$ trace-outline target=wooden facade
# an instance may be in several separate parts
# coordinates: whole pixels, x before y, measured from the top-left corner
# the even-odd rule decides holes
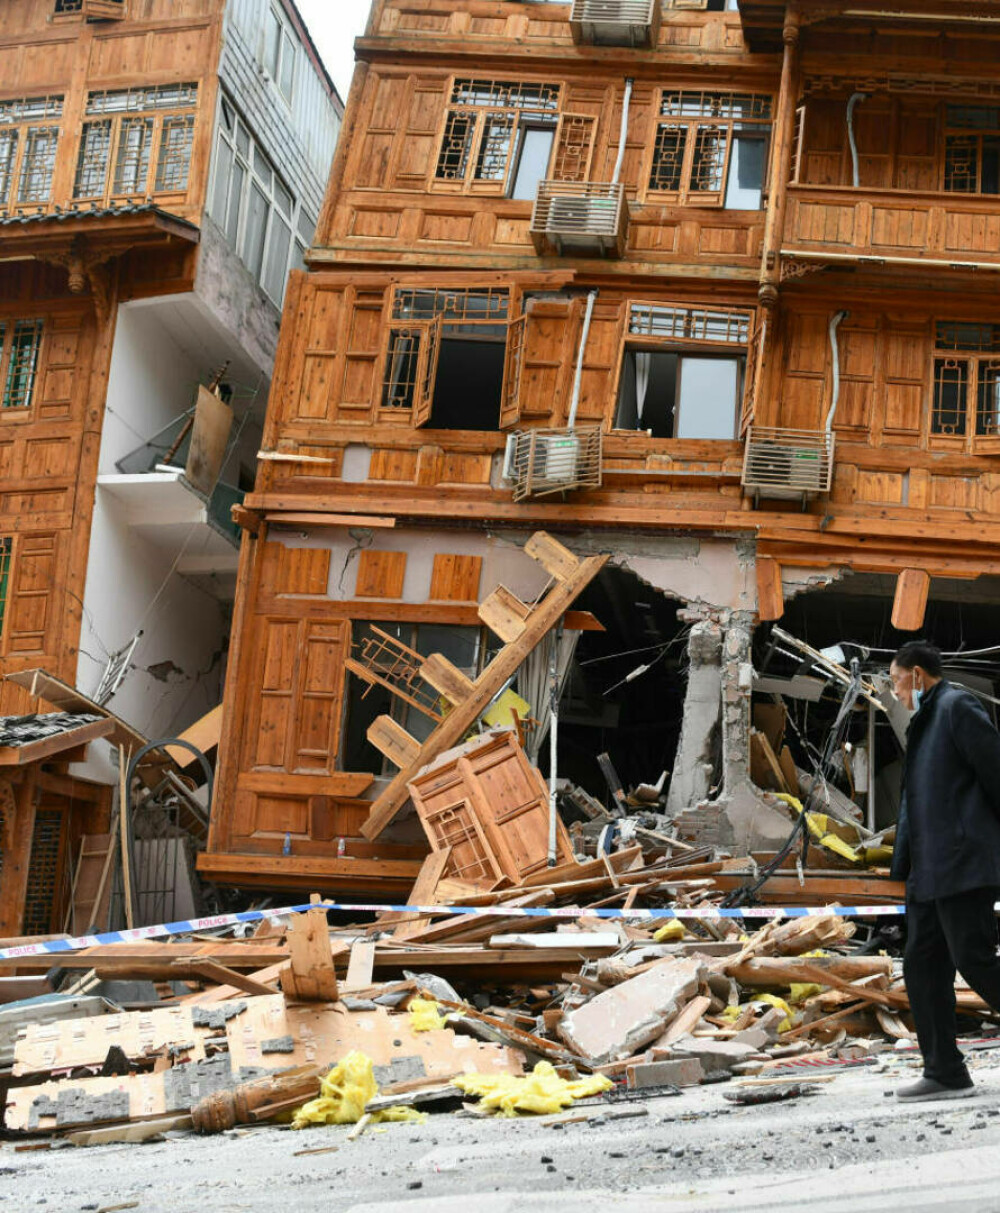
[[[894,0],[868,15],[838,0],[815,6],[780,0],[741,0],[738,10],[666,0],[653,48],[590,46],[572,40],[569,4],[458,0],[376,0],[359,52],[342,138],[308,270],[292,276],[256,489],[248,501],[225,731],[207,869],[238,874],[241,854],[267,857],[272,881],[296,883],[299,854],[333,887],[350,872],[351,856],[390,858],[393,842],[355,840],[368,792],[343,745],[351,709],[344,660],[368,621],[463,627],[476,621],[461,603],[496,588],[487,535],[496,530],[600,531],[612,551],[680,536],[727,536],[756,546],[763,618],[780,617],[782,567],[969,578],[1000,569],[1000,312],[993,273],[1000,267],[1000,100],[990,64],[1000,44],[1000,5]],[[537,252],[530,231],[537,180],[613,184],[616,165],[629,207],[623,254]],[[568,424],[603,428],[601,487],[515,502],[501,471],[508,432]],[[797,502],[763,497],[740,482],[750,427],[821,433],[829,424],[836,444],[831,488]],[[481,561],[450,602],[431,563],[464,555]],[[645,413],[637,379],[669,378],[671,409]],[[540,132],[542,165],[531,180],[530,131]],[[458,353],[462,340],[476,344],[474,375]],[[346,860],[330,839],[347,835]]]

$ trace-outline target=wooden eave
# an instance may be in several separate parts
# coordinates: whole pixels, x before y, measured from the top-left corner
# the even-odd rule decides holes
[[[114,729],[114,721],[109,718],[86,723],[78,727],[71,729],[18,746],[0,746],[0,766],[23,766],[30,763],[54,757],[68,750],[83,746],[93,740],[110,735]]]
[[[780,52],[786,11],[797,8],[803,27],[833,23],[879,29],[904,26],[925,31],[932,26],[937,30],[949,29],[979,37],[984,24],[993,25],[1000,35],[1000,4],[995,0],[811,0],[793,5],[784,0],[739,0],[739,9],[744,39],[749,50],[755,53]]]
[[[191,244],[200,242],[200,228],[186,220],[157,209],[149,209],[134,213],[124,212],[101,214],[65,214],[55,213],[10,220],[0,223],[0,255],[4,259],[37,257],[42,259],[51,254],[64,252],[76,243],[85,242],[88,251],[112,258],[139,246],[163,244],[175,239]]]

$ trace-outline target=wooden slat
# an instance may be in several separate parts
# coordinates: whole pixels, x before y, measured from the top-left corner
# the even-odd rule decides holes
[[[453,704],[460,704],[473,692],[475,683],[441,654],[433,653],[421,665],[421,677]]]
[[[402,596],[407,558],[406,552],[398,551],[375,551],[369,549],[360,553],[359,557],[355,595],[359,597],[396,599]]]
[[[761,621],[779,620],[784,612],[784,606],[781,567],[778,561],[770,557],[758,556],[756,560],[756,568],[758,599],[758,611]]]
[[[526,623],[531,609],[503,585],[498,585],[494,591],[479,605],[478,614],[483,623],[506,643],[516,642],[525,631]]]
[[[407,900],[407,904],[416,905],[433,904],[437,889],[451,856],[451,847],[446,847],[430,854],[421,867],[420,872]],[[385,915],[384,922],[394,921],[398,922],[392,934],[395,940],[404,940],[421,932],[428,920],[426,916],[407,916],[403,914]]]
[[[576,573],[580,564],[579,558],[550,535],[545,532],[536,532],[526,543],[524,549],[525,553],[544,567],[557,580],[566,581]]]
[[[366,739],[399,768],[406,768],[415,762],[420,753],[420,743],[400,725],[387,715],[380,715],[366,731]]]

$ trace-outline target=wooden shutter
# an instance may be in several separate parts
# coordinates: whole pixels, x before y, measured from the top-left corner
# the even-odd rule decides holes
[[[420,347],[412,408],[412,426],[417,427],[425,425],[430,419],[440,351],[442,320],[440,314],[431,321],[419,324],[420,330]]]
[[[745,436],[747,428],[754,423],[759,378],[763,369],[763,354],[767,331],[767,310],[760,310],[749,338],[744,375],[744,383],[739,432],[741,437]]]
[[[51,534],[18,536],[13,546],[9,579],[9,595],[5,610],[4,651],[10,656],[51,651],[52,645],[46,645],[48,627],[52,623],[51,612],[52,594],[56,581],[56,536]]]
[[[517,424],[520,418],[520,383],[523,358],[523,350],[526,316],[522,314],[508,324],[500,414],[500,429],[507,429]]]
[[[592,157],[596,119],[590,115],[565,113],[560,116],[552,165],[551,176],[553,180],[575,182],[588,181]]]
[[[346,621],[322,622],[305,622],[295,689],[295,721],[290,758],[293,770],[304,773],[329,774],[333,772],[339,747],[342,697],[344,681],[344,659],[350,649],[350,624]]]
[[[125,9],[125,0],[83,0],[83,12],[87,17],[111,20],[122,20],[126,16]]]

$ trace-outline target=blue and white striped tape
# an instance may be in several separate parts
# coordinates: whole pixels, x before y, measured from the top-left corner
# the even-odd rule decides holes
[[[740,919],[772,919],[833,916],[844,917],[886,917],[906,915],[905,905],[832,906],[823,907],[661,908],[510,907],[501,905],[477,907],[372,903],[343,903],[328,901],[273,909],[246,911],[71,938],[30,943],[0,949],[0,961],[49,953],[56,955],[109,944],[129,943],[177,935],[184,935],[226,926],[277,918],[318,908],[349,913],[391,912],[412,915],[562,919],[586,918],[643,920],[683,919],[696,920]]]

